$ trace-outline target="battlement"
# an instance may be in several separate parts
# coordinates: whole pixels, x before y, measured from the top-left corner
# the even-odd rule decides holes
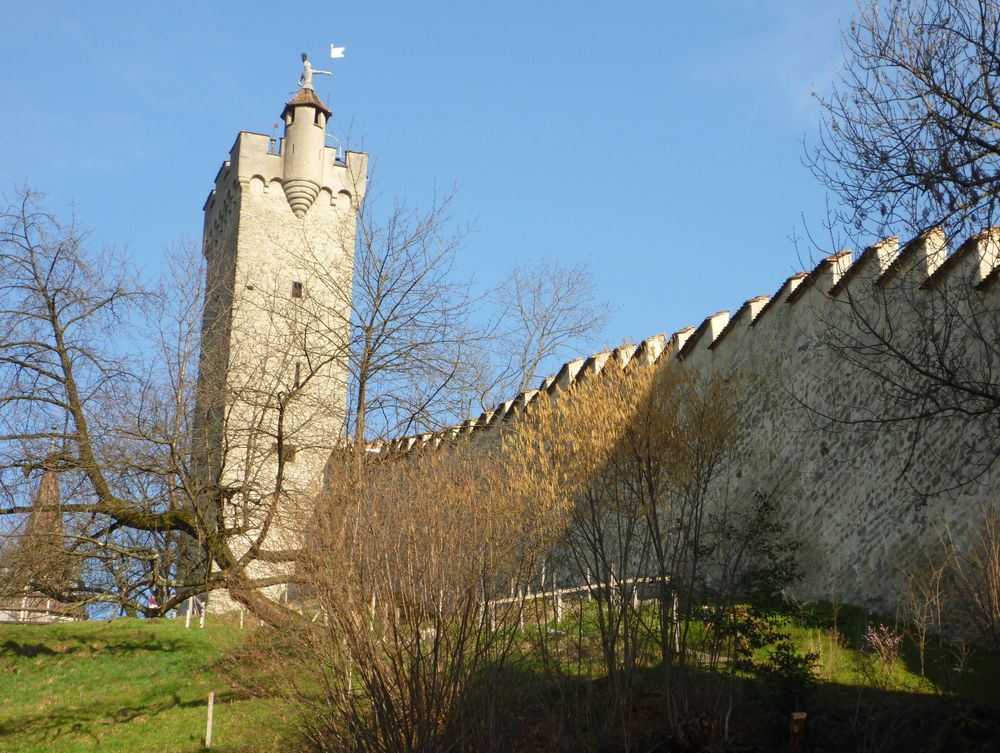
[[[272,136],[241,130],[229,153],[229,158],[222,163],[215,177],[214,186],[209,193],[203,206],[207,218],[213,212],[216,200],[238,189],[270,193],[282,188],[285,181],[284,139],[279,141],[277,151],[271,148]],[[337,148],[324,146],[322,150],[319,192],[326,193],[328,202],[336,204],[338,200],[347,201],[357,200],[365,194],[367,175],[367,153],[347,151],[341,159]]]
[[[969,238],[953,253],[949,254],[942,231],[936,228],[913,239],[899,251],[898,237],[888,237],[869,247],[854,261],[851,250],[844,250],[822,259],[810,271],[793,274],[782,283],[773,295],[759,295],[744,302],[731,317],[728,309],[707,317],[697,326],[684,327],[667,336],[658,334],[635,345],[629,344],[565,362],[557,372],[544,378],[537,389],[524,392],[471,419],[437,432],[404,437],[381,444],[374,451],[404,452],[447,441],[498,426],[523,412],[538,395],[554,395],[599,374],[610,365],[624,369],[634,362],[646,366],[669,360],[687,361],[719,354],[727,348],[740,348],[746,344],[733,334],[758,327],[782,327],[795,318],[802,301],[812,301],[806,306],[835,307],[840,298],[863,298],[871,295],[873,287],[883,288],[902,278],[910,279],[913,290],[928,290],[947,278],[956,277],[969,288],[985,292],[990,283],[1000,278],[1000,228],[991,228]],[[822,312],[813,310],[809,319],[823,321]]]
[[[912,352],[968,370],[967,379],[994,379],[1000,368],[994,348],[1000,328],[1000,229],[991,228],[965,240],[951,253],[942,230],[933,228],[901,246],[897,237],[883,238],[856,257],[847,249],[822,259],[810,270],[789,276],[772,295],[751,297],[732,313],[722,309],[694,326],[569,361],[538,385],[473,418],[441,431],[398,439],[372,448],[379,458],[451,446],[478,436],[489,437],[528,412],[538,399],[559,399],[559,394],[613,371],[677,363],[700,381],[746,375],[732,383],[745,390],[747,462],[725,484],[725,494],[744,495],[780,490],[783,515],[799,543],[806,575],[796,589],[801,598],[834,598],[886,607],[898,592],[901,568],[915,566],[946,525],[955,537],[971,529],[976,509],[993,500],[997,479],[991,463],[977,464],[977,452],[990,453],[991,437],[971,414],[942,412],[922,418],[919,431],[894,421],[893,388],[913,401],[922,399],[921,375],[892,353]]]

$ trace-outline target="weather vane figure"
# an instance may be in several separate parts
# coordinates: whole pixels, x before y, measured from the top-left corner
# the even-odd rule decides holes
[[[306,53],[302,53],[303,73],[300,77],[298,82],[300,87],[304,89],[314,89],[313,80],[313,75],[323,75],[332,76],[332,71],[328,71],[314,70],[310,62]],[[343,58],[345,47],[336,47],[331,44],[330,53],[331,59]]]
[[[306,53],[302,53],[301,57],[303,64],[303,73],[298,82],[301,88],[309,89],[313,89],[313,69]]]

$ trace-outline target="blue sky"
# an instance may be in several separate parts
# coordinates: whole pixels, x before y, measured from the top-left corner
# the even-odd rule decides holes
[[[203,201],[239,130],[270,132],[300,73],[299,53],[307,50],[318,68],[327,68],[330,42],[347,47],[331,85],[321,78],[316,89],[334,109],[334,131],[361,141],[373,157],[382,191],[425,205],[433,189],[459,188],[456,217],[476,227],[462,250],[461,267],[484,287],[500,280],[512,264],[542,254],[566,260],[589,259],[601,293],[617,310],[591,350],[698,323],[707,315],[774,289],[803,263],[789,238],[805,217],[816,226],[823,215],[824,193],[802,164],[802,141],[815,135],[820,110],[810,93],[827,91],[840,61],[840,29],[848,25],[855,3],[728,0],[696,3],[494,2],[100,3],[38,1],[5,8],[0,84],[5,139],[0,186],[5,191],[26,181],[48,193],[56,210],[73,206],[95,242],[127,247],[136,261],[154,272],[169,243],[200,239]]]

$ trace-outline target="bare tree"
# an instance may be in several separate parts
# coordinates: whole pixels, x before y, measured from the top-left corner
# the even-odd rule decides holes
[[[838,423],[904,435],[909,448],[902,474],[929,457],[946,470],[947,479],[920,493],[960,488],[981,479],[995,465],[1000,413],[999,353],[1000,325],[994,300],[999,236],[988,228],[996,223],[1000,182],[1000,52],[1000,6],[993,0],[891,0],[885,3],[863,2],[844,37],[845,65],[831,96],[819,100],[824,113],[818,143],[808,150],[806,163],[834,195],[828,220],[832,244],[869,246],[852,271],[852,282],[838,290],[821,328],[824,345],[843,358],[870,389],[830,411],[810,406]],[[928,439],[948,431],[965,434],[962,458],[942,458]],[[874,245],[850,242],[871,235],[892,236]],[[910,234],[912,240],[899,247],[895,232]]]
[[[350,352],[351,387],[350,396],[353,434],[358,444],[369,438],[394,436],[441,427],[442,423],[467,413],[476,360],[487,332],[476,325],[473,318],[478,300],[471,292],[469,283],[456,279],[454,264],[468,230],[455,225],[450,214],[454,194],[434,198],[428,210],[421,211],[396,200],[388,213],[382,216],[376,195],[370,191],[359,209],[358,238],[355,254]]]
[[[370,462],[359,467],[350,451],[339,453],[324,496],[316,502],[312,534],[300,562],[310,588],[315,621],[299,631],[277,631],[248,649],[251,675],[266,669],[265,693],[272,695],[276,686],[290,703],[304,735],[317,750],[410,751],[491,748],[495,734],[489,718],[509,658],[518,641],[517,622],[522,603],[510,595],[522,589],[550,529],[552,511],[525,492],[526,486],[507,473],[501,461],[468,442],[460,446]]]
[[[735,474],[750,461],[744,444],[746,407],[752,384],[739,377],[698,379],[677,361],[650,367],[638,353],[630,359],[621,348],[578,377],[568,391],[554,398],[536,397],[528,404],[527,417],[509,429],[505,442],[507,470],[532,484],[531,497],[548,501],[550,509],[566,509],[558,545],[551,555],[566,583],[591,583],[599,644],[611,715],[627,729],[639,668],[659,659],[666,694],[662,702],[674,736],[694,747],[728,735],[727,721],[735,703],[737,667],[748,667],[758,649],[776,646],[784,638],[762,610],[779,603],[778,591],[796,578],[792,544],[777,519],[777,490],[740,490]],[[644,605],[639,592],[655,595],[655,606]],[[579,647],[580,662],[590,652]]]
[[[510,274],[490,295],[499,313],[499,341],[509,362],[506,367],[513,377],[502,384],[513,394],[518,394],[536,383],[542,375],[541,370],[558,358],[586,344],[586,340],[599,332],[607,321],[611,311],[610,306],[599,299],[597,288],[588,266],[582,262],[566,266],[555,260],[543,256],[530,265],[514,267]]]
[[[337,323],[326,334],[325,350],[346,352],[349,372],[348,433],[359,448],[367,441],[438,429],[469,415],[500,396],[520,393],[539,375],[540,368],[596,332],[607,319],[610,307],[597,301],[596,287],[585,264],[567,267],[545,258],[532,267],[516,267],[505,281],[488,295],[494,312],[486,310],[484,299],[473,294],[471,282],[456,277],[455,263],[469,232],[450,215],[454,195],[435,196],[427,210],[418,209],[398,200],[389,205],[370,187],[358,208],[359,224],[355,240],[352,277],[319,262],[315,248],[292,250],[292,255],[327,298],[313,303],[328,310],[315,319]],[[501,353],[504,363],[496,364],[495,353]],[[341,320],[347,313],[349,326]]]
[[[205,515],[204,499],[220,507],[235,496],[232,490],[208,484],[193,466],[190,419],[201,307],[201,268],[190,254],[175,271],[181,276],[161,295],[140,285],[129,264],[111,251],[90,252],[81,233],[40,208],[41,195],[24,190],[4,208],[0,230],[0,301],[0,476],[6,532],[33,511],[32,492],[41,474],[58,473],[65,541],[59,548],[60,556],[72,557],[78,578],[57,588],[38,577],[29,586],[65,603],[114,604],[125,610],[154,615],[204,591],[224,587],[254,605],[269,619],[280,620],[284,614],[256,591],[274,579],[252,575],[250,564],[260,559],[291,560],[293,554],[265,551],[262,531],[234,515]],[[272,516],[282,501],[282,462],[278,463],[269,493],[256,506]],[[190,554],[189,542],[198,542],[198,552],[212,564],[193,570],[180,562]],[[144,341],[145,322],[154,323],[157,337]],[[158,596],[159,606],[149,603],[150,594]]]
[[[940,619],[937,625],[958,635],[968,637],[993,651],[1000,647],[1000,513],[995,505],[981,507],[969,535],[962,540],[956,540],[949,531],[944,538],[945,565],[943,574],[945,597],[949,603],[943,615],[939,611],[934,616]]]
[[[914,235],[940,224],[950,235],[969,234],[995,223],[1000,192],[1000,6],[993,0],[891,0],[881,3],[863,1],[844,36],[845,66],[830,96],[819,98],[824,112],[818,143],[807,151],[807,164],[839,200],[833,215],[838,227],[848,234],[861,231],[879,236],[894,228]]]
[[[120,393],[116,389],[130,373],[126,362],[105,345],[111,330],[129,308],[141,304],[142,294],[112,258],[85,261],[80,255],[81,237],[72,225],[66,227],[37,209],[38,196],[25,191],[4,211],[0,256],[3,272],[3,326],[1,363],[3,372],[2,405],[3,412],[2,461],[6,513],[17,515],[31,513],[31,488],[42,471],[74,472],[72,486],[86,482],[95,492],[81,510],[72,490],[64,505],[65,512],[118,512],[141,529],[149,529],[146,511],[123,502],[102,473],[99,458],[106,446],[90,437],[90,427],[108,414]],[[71,549],[90,549],[83,542]],[[31,584],[44,589],[44,582]]]
[[[288,251],[323,295],[314,295],[311,304],[318,312],[315,320],[329,323],[325,331],[318,333],[317,350],[342,356],[349,372],[347,431],[359,448],[367,441],[434,429],[468,414],[481,390],[485,350],[491,327],[477,323],[479,300],[471,291],[471,283],[456,277],[455,260],[468,232],[450,216],[454,195],[435,196],[426,211],[397,200],[388,205],[370,186],[358,208],[357,234],[352,238],[335,239],[344,247],[353,247],[353,270],[345,271],[322,264],[317,250],[308,246]]]
[[[616,707],[612,719],[628,713],[636,688],[639,668],[648,662],[651,647],[645,636],[633,598],[636,580],[652,574],[652,542],[643,516],[645,496],[635,493],[637,486],[623,448],[638,412],[648,398],[653,368],[639,368],[627,374],[612,357],[602,371],[552,399],[536,398],[529,417],[508,441],[508,451],[526,479],[533,479],[538,499],[555,498],[569,511],[560,537],[561,545],[552,558],[564,581],[577,584],[593,579],[602,666],[609,683],[609,701]]]
[[[16,521],[29,514],[31,486],[45,470],[58,473],[64,489],[67,548],[84,564],[81,583],[61,597],[115,604],[129,612],[167,611],[192,595],[223,587],[277,622],[291,615],[261,598],[256,589],[295,581],[294,565],[305,531],[310,494],[315,492],[296,465],[296,453],[324,460],[343,443],[343,407],[330,401],[345,388],[339,367],[346,365],[351,403],[346,420],[359,450],[371,438],[435,427],[466,413],[481,395],[488,330],[473,323],[476,300],[453,274],[454,257],[464,234],[450,223],[448,196],[423,213],[396,203],[385,218],[371,203],[361,208],[352,270],[322,266],[305,243],[293,255],[310,270],[308,288],[293,301],[279,285],[237,296],[225,275],[209,268],[207,305],[203,304],[206,275],[199,253],[180,248],[160,289],[143,289],[124,262],[109,252],[91,253],[78,233],[41,209],[38,195],[27,192],[4,213],[3,422],[5,513]],[[253,331],[232,332],[232,321],[252,323]],[[233,316],[236,307],[255,307],[243,317]],[[149,607],[149,595],[156,594],[159,607]],[[226,356],[204,358],[205,351]]]

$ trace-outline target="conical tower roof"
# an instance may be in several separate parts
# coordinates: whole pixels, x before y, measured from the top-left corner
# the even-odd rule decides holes
[[[289,109],[298,106],[311,106],[323,112],[329,118],[332,112],[312,88],[302,87],[292,99],[287,102],[281,116],[283,118]]]
[[[25,539],[35,544],[40,537],[61,537],[63,530],[61,508],[61,498],[58,474],[48,469],[42,477],[31,512],[26,523],[25,534]]]

